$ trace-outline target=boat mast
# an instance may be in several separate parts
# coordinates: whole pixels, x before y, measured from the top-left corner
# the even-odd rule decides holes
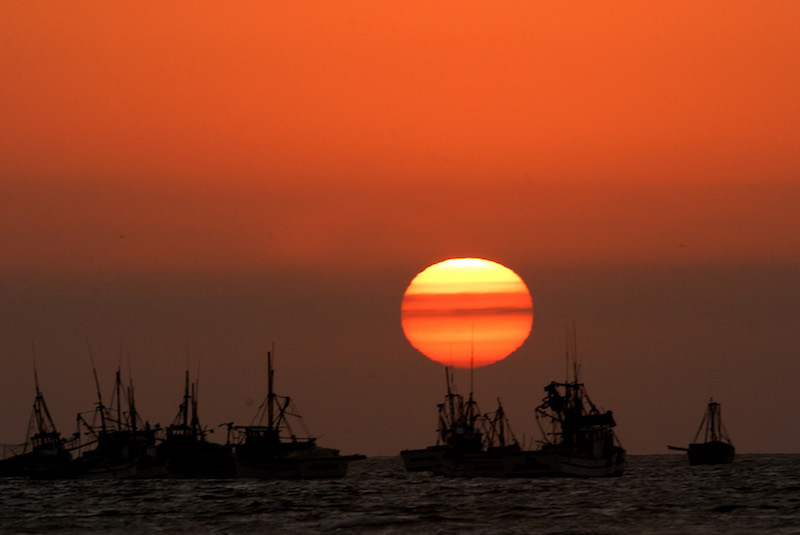
[[[569,326],[565,333],[565,384],[569,382],[569,359],[570,351],[569,330]]]
[[[446,380],[447,398],[449,409],[450,418],[451,426],[455,419],[455,412],[454,397],[452,393],[451,386],[451,371],[449,367],[445,367]]]
[[[471,327],[471,343],[470,366],[470,402],[472,399],[474,383],[474,322],[472,322]]]
[[[130,422],[129,423],[129,429],[135,434],[137,431],[138,418],[138,414],[135,407],[135,394],[134,387],[132,382],[132,378],[129,377],[128,397],[129,413]]]
[[[90,359],[92,366],[98,400],[97,406],[100,414],[101,424],[101,431],[105,434],[107,430],[106,417],[106,412],[105,407],[103,403],[100,386],[95,364],[93,358],[92,352],[87,340],[87,346],[89,351]]]
[[[730,438],[727,434],[721,419],[721,405],[710,397],[708,405],[696,434],[692,443],[697,443],[702,432],[704,437],[704,442],[722,442],[731,443]]]
[[[495,434],[500,447],[506,447],[505,430],[505,424],[506,420],[500,398],[497,398],[498,407],[495,416],[493,423],[492,421],[491,429],[493,436],[489,439],[492,443]]]
[[[708,405],[709,421],[707,431],[706,441],[708,441],[708,436],[710,433],[710,438],[713,443],[719,440],[719,435],[718,431],[719,425],[719,420],[718,416],[719,408],[719,403],[714,402],[712,397]]]
[[[200,424],[197,409],[197,398],[199,394],[199,378],[192,386],[191,401],[192,417],[191,422],[192,436],[198,437],[201,439],[205,439],[205,434]]]
[[[42,393],[41,392],[38,381],[38,372],[36,364],[35,349],[33,357],[35,386],[36,393],[34,405],[34,412],[36,420],[38,433],[40,434],[47,433],[56,433],[55,427]]]
[[[446,379],[446,393],[445,402],[438,405],[439,410],[438,427],[438,434],[437,444],[441,441],[446,444],[455,419],[453,397],[451,391],[450,367],[446,366],[444,368]]]
[[[273,429],[274,421],[274,414],[273,405],[275,396],[273,390],[274,371],[272,365],[272,351],[268,351],[268,396],[267,400],[268,420],[268,427]]]
[[[183,425],[184,429],[188,429],[188,422],[189,400],[189,371],[188,368],[185,372],[185,386],[184,399],[182,407],[181,407],[183,415]]]
[[[467,409],[468,424],[470,429],[474,429],[475,423],[478,417],[476,405],[473,397],[474,387],[474,322],[471,323],[471,341],[470,364],[470,390]]]
[[[570,330],[569,324],[565,336],[566,353],[565,360],[565,383],[568,384],[571,382],[578,384],[577,344],[577,336],[575,323],[574,321]],[[572,381],[570,381],[570,354],[572,354]]]
[[[35,348],[34,350],[33,361],[34,369],[35,389],[36,393],[34,405],[34,413],[37,425],[38,432],[43,432],[43,426],[44,422],[41,408],[44,402],[43,397],[40,391],[38,380],[38,374],[35,355]],[[45,406],[44,405],[46,411],[46,404]]]
[[[122,418],[121,393],[121,374],[118,366],[115,377],[116,400],[117,402],[117,426],[118,430],[122,430]]]
[[[573,320],[573,327],[572,331],[573,337],[573,363],[574,371],[573,375],[577,387],[578,379],[578,375],[577,352],[577,335],[575,322]]]
[[[713,398],[710,398],[710,401],[704,414],[697,432],[693,441],[696,444],[701,433],[704,432],[704,442],[708,442],[708,432],[710,420],[711,403],[713,402]]]

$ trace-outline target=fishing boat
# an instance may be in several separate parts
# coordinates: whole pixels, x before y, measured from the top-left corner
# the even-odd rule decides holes
[[[573,379],[562,383],[552,382],[545,388],[546,396],[536,410],[536,417],[543,437],[537,449],[524,450],[511,435],[511,440],[496,444],[487,444],[484,449],[457,456],[444,456],[444,475],[456,477],[495,477],[518,478],[553,477],[605,477],[622,475],[625,465],[625,451],[621,446],[613,430],[616,424],[610,411],[601,411],[590,399],[583,383],[578,382],[577,370]],[[485,421],[489,429],[498,429],[498,423],[505,421],[501,405],[494,420],[487,415]]]
[[[624,471],[626,454],[614,432],[616,424],[611,411],[602,411],[590,400],[584,384],[578,380],[577,366],[575,365],[573,379],[562,383],[552,381],[545,389],[546,396],[536,410],[536,419],[543,436],[538,449],[521,451],[506,457],[506,477],[598,477],[621,476]]]
[[[200,423],[198,415],[198,382],[190,384],[188,369],[185,375],[185,386],[183,400],[179,407],[179,411],[172,423],[165,430],[165,436],[156,448],[156,456],[166,465],[168,476],[172,478],[236,478],[236,467],[231,446],[209,442],[206,437],[208,432]]]
[[[134,391],[132,383],[127,387],[126,394],[128,405],[128,412],[122,412],[122,387],[120,371],[116,371],[114,393],[110,407],[104,405],[95,369],[94,376],[97,390],[98,402],[91,422],[81,412],[78,416],[79,423],[84,425],[89,440],[82,445],[83,452],[75,462],[76,472],[84,478],[139,479],[166,477],[167,473],[166,464],[156,456],[156,435],[160,431],[160,427],[152,428],[148,422],[143,423],[136,409]]]
[[[521,452],[521,447],[514,436],[499,398],[497,398],[498,408],[492,413],[484,414],[475,419],[475,428],[479,426],[482,437],[481,443],[475,447],[464,449],[453,448],[449,449],[443,454],[442,462],[443,474],[449,477],[462,477],[466,478],[481,477],[506,477],[508,458],[517,455]]]
[[[445,474],[470,478],[480,476],[518,478],[551,477],[598,477],[621,476],[624,471],[626,454],[614,432],[616,424],[611,411],[602,411],[592,402],[583,383],[579,381],[576,344],[573,333],[572,341],[568,340],[566,357],[568,371],[572,366],[572,378],[567,377],[564,382],[552,382],[544,388],[546,394],[542,401],[535,409],[536,420],[542,436],[536,449],[523,449],[512,435],[510,442],[504,438],[502,444],[487,444],[485,450],[445,461]],[[494,419],[486,417],[487,427],[493,433],[499,433],[504,427],[497,427],[505,420],[501,405]]]
[[[69,441],[61,436],[54,424],[38,382],[38,374],[34,364],[35,392],[35,397],[32,411],[28,427],[28,438],[25,443],[16,446],[4,447],[4,454],[0,463],[0,476],[27,476],[35,478],[47,479],[67,476],[72,472],[72,455],[69,450]]]
[[[625,469],[626,453],[614,431],[616,424],[612,411],[601,410],[590,398],[584,384],[579,379],[576,332],[573,325],[572,333],[567,332],[566,371],[564,383],[553,381],[544,388],[545,396],[535,410],[536,421],[542,436],[536,449],[523,451],[507,458],[506,477],[602,477],[621,476]]]
[[[437,439],[436,444],[420,449],[407,449],[400,452],[406,470],[410,472],[431,472],[436,475],[444,474],[444,460],[445,454],[451,458],[460,457],[467,453],[475,453],[483,450],[483,438],[482,421],[479,409],[471,393],[467,400],[454,391],[452,371],[449,367],[445,367],[446,383],[446,393],[444,402],[437,405],[438,413]]]
[[[710,399],[705,413],[693,441],[687,448],[668,446],[669,449],[687,451],[690,465],[711,465],[731,463],[735,457],[735,449],[722,422],[720,404]],[[704,441],[698,442],[702,433]]]
[[[233,446],[238,475],[242,477],[264,479],[307,479],[340,478],[346,474],[349,462],[364,459],[364,455],[341,455],[338,449],[320,447],[316,443],[316,438],[306,436],[302,438],[296,436],[290,422],[290,417],[300,420],[296,412],[289,412],[291,405],[291,398],[277,395],[273,392],[274,372],[272,365],[272,352],[268,352],[268,394],[251,424],[246,426],[233,426],[233,430],[238,432],[238,438]]]

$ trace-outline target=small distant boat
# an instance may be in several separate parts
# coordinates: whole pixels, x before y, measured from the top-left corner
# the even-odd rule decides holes
[[[346,475],[349,462],[364,459],[365,455],[341,455],[338,449],[320,447],[316,443],[316,438],[300,438],[295,435],[289,423],[289,416],[300,417],[288,412],[290,407],[290,398],[276,395],[273,391],[274,371],[272,367],[272,353],[268,351],[268,394],[251,425],[232,427],[240,433],[237,443],[233,445],[237,470],[239,477],[266,479],[307,479],[340,478]],[[262,421],[266,415],[266,424]]]
[[[236,466],[231,446],[209,442],[206,438],[207,432],[200,423],[197,410],[198,386],[196,382],[191,384],[190,391],[189,372],[186,370],[184,396],[177,415],[172,424],[165,429],[165,438],[156,446],[156,456],[166,464],[168,476],[172,478],[236,478]]]
[[[735,457],[735,449],[722,422],[720,404],[711,398],[709,402],[699,428],[692,443],[687,448],[668,446],[671,450],[687,451],[690,465],[710,465],[731,463]],[[704,442],[698,442],[702,433]]]
[[[29,425],[29,436],[24,444],[3,449],[9,451],[11,455],[5,456],[0,461],[0,476],[26,476],[45,479],[62,477],[72,472],[72,456],[67,446],[69,441],[61,437],[54,424],[38,382],[38,374],[34,366],[35,389],[36,393]]]
[[[438,409],[438,417],[437,440],[436,444],[420,449],[407,449],[400,452],[406,470],[410,472],[431,472],[436,475],[441,475],[444,471],[444,457],[446,453],[450,457],[462,456],[467,453],[474,453],[482,451],[484,434],[481,428],[482,420],[477,404],[474,400],[471,392],[467,400],[453,391],[452,369],[445,367],[446,383],[446,393],[444,402],[437,405]]]

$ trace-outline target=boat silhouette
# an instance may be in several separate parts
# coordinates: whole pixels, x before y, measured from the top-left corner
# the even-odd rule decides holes
[[[290,412],[291,401],[289,397],[279,396],[273,391],[274,373],[272,362],[272,352],[268,352],[268,392],[252,423],[246,426],[232,426],[232,430],[237,433],[233,448],[239,477],[266,479],[306,479],[341,478],[346,474],[349,462],[364,459],[364,455],[341,455],[338,449],[317,446],[315,437],[297,437],[292,428],[289,418],[301,419],[296,412]]]
[[[625,464],[625,451],[621,446],[613,430],[616,425],[611,411],[600,411],[589,398],[583,383],[579,382],[576,374],[572,381],[552,382],[545,387],[546,396],[536,410],[536,417],[542,431],[542,438],[538,448],[527,450],[520,447],[516,440],[459,456],[444,455],[444,475],[463,477],[495,477],[518,478],[553,477],[606,477],[623,475]],[[504,419],[498,419],[496,425]]]
[[[545,476],[586,477],[599,477],[620,476],[624,473],[626,454],[613,429],[616,425],[612,412],[599,410],[589,397],[584,384],[578,381],[577,370],[572,380],[561,383],[552,381],[545,389],[546,395],[536,410],[536,415],[543,437],[539,449],[522,451],[509,457],[506,466],[506,477],[536,477]]]
[[[471,390],[466,399],[455,391],[452,370],[445,366],[446,386],[446,393],[444,402],[437,405],[438,413],[437,443],[422,449],[407,449],[400,452],[406,470],[412,472],[430,472],[436,475],[445,475],[451,477],[472,477],[478,475],[495,475],[504,468],[496,462],[502,455],[521,449],[513,436],[501,403],[498,397],[498,408],[494,413],[482,414]]]
[[[172,424],[166,427],[164,437],[156,447],[156,455],[166,466],[168,476],[172,478],[236,478],[236,466],[231,446],[211,442],[206,439],[208,432],[200,423],[198,412],[198,395],[199,387],[197,382],[190,384],[188,369],[185,373],[185,384],[183,400]]]
[[[687,452],[690,465],[711,465],[732,463],[735,457],[735,449],[722,422],[720,404],[710,399],[700,425],[692,443],[687,448],[672,446],[668,446],[669,449]],[[702,433],[703,441],[699,441]]]
[[[72,473],[72,455],[69,450],[70,441],[62,437],[57,430],[39,386],[38,373],[34,362],[35,397],[28,428],[28,436],[23,444],[3,447],[3,454],[0,461],[0,477],[25,476],[44,479],[63,477]]]
[[[74,462],[75,471],[78,477],[87,478],[138,479],[165,477],[167,473],[166,464],[156,456],[156,440],[160,427],[151,427],[149,423],[143,422],[136,409],[133,383],[129,380],[129,385],[124,391],[127,402],[127,411],[123,411],[122,399],[123,393],[120,369],[116,370],[113,396],[110,406],[106,406],[103,401],[96,371],[93,366],[98,401],[90,422],[82,413],[78,413],[78,421],[85,429],[84,436],[89,439],[81,445],[81,455]]]
[[[599,477],[620,476],[624,471],[626,454],[614,432],[616,424],[611,411],[602,411],[592,402],[583,383],[579,381],[577,361],[572,361],[573,376],[563,382],[552,382],[544,388],[546,394],[541,403],[535,409],[536,420],[542,434],[538,449],[523,450],[511,434],[511,440],[497,445],[488,445],[483,450],[462,455],[443,454],[444,475],[463,477],[498,477],[521,478],[548,477]],[[501,404],[498,409],[499,416],[484,419],[495,434],[504,430],[506,423]],[[567,367],[569,368],[570,352],[568,348],[567,353]],[[573,356],[576,344],[573,337]]]

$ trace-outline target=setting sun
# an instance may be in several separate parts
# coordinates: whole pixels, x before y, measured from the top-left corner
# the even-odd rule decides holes
[[[461,368],[485,366],[503,359],[523,344],[530,334],[533,318],[532,300],[528,288],[517,274],[499,263],[479,258],[455,258],[434,264],[417,275],[409,285],[404,295],[401,308],[402,328],[411,345],[433,361]]]

